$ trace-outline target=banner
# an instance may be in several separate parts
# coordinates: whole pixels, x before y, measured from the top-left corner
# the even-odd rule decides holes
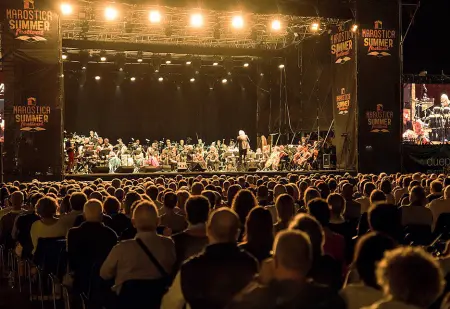
[[[337,169],[356,169],[356,144],[357,140],[356,135],[356,68],[355,33],[349,29],[349,24],[339,24],[330,35],[330,50],[332,62],[332,83],[333,87],[332,91],[335,135],[334,142],[336,146]]]
[[[403,145],[402,164],[402,172],[409,173],[420,172],[430,174],[434,173],[438,174],[443,173],[449,174],[450,170],[450,145],[443,144],[441,145],[408,145]]]
[[[0,5],[1,29],[1,43],[3,51],[4,105],[5,128],[4,137],[4,172],[7,180],[32,178],[47,175],[62,176],[62,85],[63,81],[61,55],[61,44],[59,20],[59,15],[55,9],[56,3],[50,0],[3,0]]]
[[[401,88],[400,51],[400,45],[399,2],[390,0],[358,0],[357,5],[357,20],[359,25],[357,49],[358,69],[358,149],[359,153],[358,162],[358,172],[396,172],[400,170],[401,131],[401,107],[400,92]]]

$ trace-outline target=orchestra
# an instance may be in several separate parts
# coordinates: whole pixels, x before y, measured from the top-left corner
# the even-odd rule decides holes
[[[100,166],[107,166],[110,173],[115,173],[120,166],[133,167],[134,172],[138,172],[144,167],[174,171],[180,169],[191,171],[197,169],[211,171],[245,171],[250,164],[261,171],[296,170],[306,170],[319,169],[319,153],[321,146],[330,141],[310,143],[303,138],[300,145],[268,145],[264,135],[261,139],[261,147],[253,151],[250,147],[248,136],[241,130],[236,141],[232,139],[225,143],[225,139],[212,142],[209,146],[200,139],[193,145],[191,139],[174,142],[168,139],[161,141],[154,141],[146,140],[148,144],[141,144],[139,139],[133,139],[126,145],[120,137],[113,146],[107,138],[103,138],[91,130],[88,137],[74,134],[65,138],[66,168],[66,173],[92,173],[92,168]]]

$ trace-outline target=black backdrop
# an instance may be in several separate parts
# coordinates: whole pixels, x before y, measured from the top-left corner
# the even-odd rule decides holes
[[[159,82],[153,77],[148,76],[142,79],[138,78],[134,83],[126,79],[120,87],[116,86],[114,74],[105,67],[100,81],[94,80],[94,73],[89,73],[89,66],[85,86],[79,86],[78,79],[69,74],[65,81],[65,96],[66,108],[65,127],[68,132],[76,132],[82,134],[88,134],[90,130],[97,131],[100,136],[110,138],[114,144],[117,138],[121,137],[127,140],[132,137],[143,140],[147,138],[151,140],[155,139],[168,138],[174,140],[185,139],[190,136],[195,142],[197,136],[208,142],[219,139],[235,137],[240,129],[245,130],[250,137],[256,136],[256,88],[251,83],[249,78],[245,76],[236,77],[225,85],[221,83],[221,79],[217,80],[213,86],[214,90],[210,90],[209,78],[198,76],[196,82],[191,84],[188,79],[179,84],[169,81]]]
[[[87,135],[90,129],[96,131],[100,136],[109,138],[113,143],[121,136],[126,142],[131,138],[158,140],[165,138],[173,140],[185,139],[190,136],[195,143],[196,136],[209,143],[218,139],[235,138],[241,128],[251,137],[252,147],[256,147],[256,136],[279,132],[280,106],[280,78],[281,80],[281,101],[282,133],[290,133],[289,140],[281,138],[280,142],[290,142],[294,132],[317,132],[316,116],[318,112],[320,129],[326,132],[333,118],[331,88],[331,64],[329,58],[329,37],[325,34],[306,40],[298,45],[286,49],[282,58],[266,59],[255,59],[246,70],[239,70],[228,78],[229,82],[224,86],[219,78],[197,74],[195,83],[189,83],[190,76],[171,76],[162,83],[158,82],[157,76],[137,73],[135,83],[128,80],[136,70],[129,65],[124,69],[126,78],[120,87],[116,87],[117,68],[112,64],[88,64],[86,72],[86,82],[83,87],[79,85],[81,68],[79,63],[65,63],[65,131]],[[279,63],[285,63],[285,74],[278,67]],[[100,82],[93,79],[97,75],[101,76]],[[259,116],[257,116],[257,105],[259,105]],[[209,90],[213,83],[214,90]],[[287,99],[288,109],[284,103]]]

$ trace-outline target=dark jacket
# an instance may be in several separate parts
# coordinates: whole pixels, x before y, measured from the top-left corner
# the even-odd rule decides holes
[[[111,218],[110,222],[105,222],[106,225],[115,231],[117,235],[121,235],[126,229],[133,227],[131,221],[132,220],[125,215],[126,214],[119,213],[116,213],[112,214],[108,214]]]
[[[192,229],[188,229],[180,233],[173,235],[172,238],[175,244],[177,263],[178,268],[184,261],[193,256],[201,252],[205,247],[208,243],[208,238],[206,235],[206,227],[204,228]]]
[[[74,286],[77,290],[84,291],[88,288],[89,284],[91,278],[99,276],[98,271],[111,250],[117,243],[117,235],[113,230],[101,223],[87,222],[83,222],[79,227],[75,227],[70,229],[67,236],[67,249],[70,269],[74,275]]]
[[[83,214],[81,214],[77,216],[74,222],[73,228],[74,227],[78,227],[83,223],[85,222],[85,218]],[[110,216],[108,215],[103,214],[103,217],[102,222],[107,226],[109,226],[112,220]]]
[[[40,218],[35,212],[24,214],[19,216],[16,221],[16,240],[20,243],[23,248],[22,253],[22,258],[26,258],[30,257],[33,249],[33,246],[30,233],[31,232],[31,228],[34,222],[38,221]]]
[[[256,282],[252,282],[252,286],[249,286],[230,303],[227,309],[317,309],[345,309],[346,307],[344,302],[337,292],[327,287],[310,282],[299,282],[288,280],[282,281],[272,281],[269,285],[265,286],[260,285]]]
[[[233,297],[247,285],[258,271],[258,262],[249,254],[238,247],[236,243],[222,243],[207,246],[200,254],[185,262],[182,266],[180,271],[181,277],[181,286],[184,297],[192,309],[222,309],[231,301]]]
[[[239,244],[239,248],[243,249],[249,253],[259,261],[257,262],[261,262],[268,258],[272,256],[271,254],[272,248],[272,244],[267,242],[266,243],[262,243],[250,241],[248,242],[244,242]]]

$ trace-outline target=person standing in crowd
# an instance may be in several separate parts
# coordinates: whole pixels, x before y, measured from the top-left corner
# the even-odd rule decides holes
[[[177,267],[180,267],[183,262],[189,258],[201,252],[208,243],[208,238],[206,234],[206,222],[207,222],[210,210],[210,204],[207,198],[200,196],[193,196],[187,199],[185,208],[186,212],[186,219],[188,223],[188,228],[182,232],[171,236],[175,244],[177,263]]]
[[[243,189],[238,192],[234,198],[232,204],[232,208],[237,214],[239,218],[241,224],[240,229],[240,233],[238,241],[242,241],[242,239],[245,233],[245,225],[247,217],[249,213],[253,208],[257,206],[257,201],[255,197],[251,191],[247,189]]]
[[[273,277],[267,285],[262,285],[256,281],[251,282],[244,290],[239,293],[227,307],[227,309],[264,309],[281,308],[336,309],[345,308],[345,304],[336,292],[327,287],[315,284],[307,280],[309,271],[313,262],[313,256],[311,244],[308,235],[303,232],[292,230],[279,232],[275,238],[273,263],[274,265]]]
[[[232,210],[228,208],[221,208],[211,213],[207,226],[207,233],[209,240],[209,245],[198,255],[183,264],[167,294],[163,297],[162,309],[181,309],[187,304],[193,309],[222,309],[231,301],[235,294],[242,290],[252,279],[258,270],[258,263],[254,257],[238,247],[236,242],[239,232],[240,223],[238,215]]]
[[[136,237],[134,239],[123,241],[116,245],[111,251],[100,269],[100,276],[105,280],[114,279],[115,284],[113,290],[119,294],[122,284],[129,280],[140,280],[161,278],[161,274],[157,267],[151,262],[145,252],[140,246],[138,240],[139,240],[148,248],[167,273],[172,273],[176,261],[174,244],[171,238],[158,235],[156,232],[159,222],[158,211],[154,203],[150,201],[141,201],[136,206],[133,213],[133,223],[137,231]]]

